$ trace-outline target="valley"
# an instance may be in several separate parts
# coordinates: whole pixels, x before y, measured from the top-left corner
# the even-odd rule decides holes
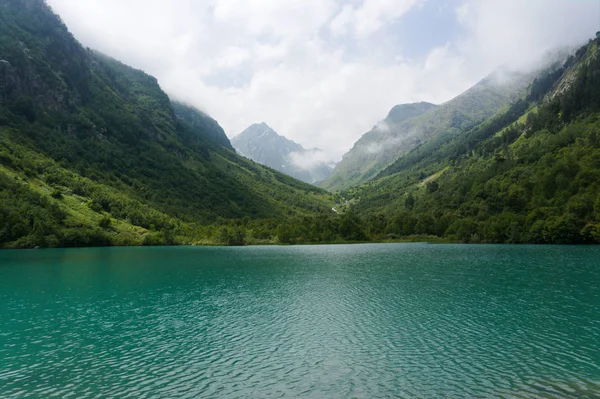
[[[42,0],[2,0],[0,57],[0,246],[11,248],[117,245],[214,245],[287,244],[411,240],[440,240],[481,243],[600,243],[600,124],[599,37],[534,72],[522,73],[506,69],[497,70],[458,97],[439,105],[423,102],[398,105],[369,132],[361,137],[333,170],[327,162],[310,162],[310,167],[301,166],[300,158],[310,160],[319,150],[308,150],[278,134],[266,124],[256,124],[230,141],[217,121],[195,108],[168,97],[155,78],[78,43],[58,17]]]

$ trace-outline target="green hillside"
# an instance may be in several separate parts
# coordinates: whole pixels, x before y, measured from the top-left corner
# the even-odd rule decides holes
[[[502,70],[491,75],[461,95],[439,106],[420,102],[421,107],[416,108],[416,112],[402,113],[398,112],[411,104],[395,107],[386,119],[362,136],[336,167],[330,177],[324,182],[320,186],[332,191],[344,189],[367,181],[375,177],[385,168],[401,156],[426,142],[439,136],[451,137],[464,132],[493,115],[507,105],[529,82],[529,77],[518,73]]]
[[[332,194],[237,155],[219,124],[209,116],[185,104],[171,101],[153,77],[80,45],[43,0],[0,0],[0,247],[16,248],[105,245],[300,243],[355,242],[373,240],[442,240],[501,243],[600,243],[600,58],[597,54],[600,38],[591,41],[566,60],[551,66],[534,77],[499,71],[446,104],[415,103],[394,107],[386,119],[358,141],[323,187],[344,190]]]
[[[439,136],[409,152],[387,168],[373,181],[340,193],[362,219],[364,228],[373,237],[399,237],[415,235],[428,235],[468,242],[591,243],[600,241],[600,60],[597,50],[600,39],[596,39],[579,50],[563,64],[555,65],[541,73],[528,88],[524,97],[516,101],[508,108],[463,134],[452,136]]]
[[[106,56],[83,48],[42,0],[0,0],[0,198],[0,245],[17,247],[156,243],[171,242],[187,243],[209,239],[212,232],[198,226],[227,224],[226,220],[245,218],[279,220],[332,213],[330,196],[323,191],[236,155],[218,122],[192,108],[171,102],[154,78]]]

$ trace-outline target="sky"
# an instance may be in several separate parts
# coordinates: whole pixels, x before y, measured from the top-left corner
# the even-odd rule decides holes
[[[279,133],[309,148],[320,147],[328,160],[335,161],[351,148],[356,140],[386,116],[393,105],[421,101],[441,103],[461,93],[501,65],[523,68],[531,66],[541,55],[555,48],[582,44],[600,29],[600,0],[591,0],[46,0],[80,42],[157,77],[161,86],[171,97],[188,103],[208,113],[220,123],[231,138],[253,123],[266,122]]]

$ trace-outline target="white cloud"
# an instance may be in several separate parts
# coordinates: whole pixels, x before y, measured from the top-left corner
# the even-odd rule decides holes
[[[250,51],[246,48],[236,46],[232,46],[225,49],[218,57],[215,61],[215,66],[220,67],[229,68],[237,66],[246,61],[250,59],[251,55]]]
[[[377,31],[384,25],[399,18],[411,9],[414,5],[418,3],[418,0],[364,0],[361,5],[356,6],[346,5],[331,23],[331,31],[337,35],[341,35],[349,33],[353,33],[359,38],[365,37]]]
[[[309,171],[321,166],[327,166],[331,164],[329,157],[326,153],[320,150],[313,149],[302,152],[293,152],[289,154],[289,160],[296,166],[301,169]]]
[[[467,25],[469,21],[469,3],[464,3],[456,8],[455,11],[458,22],[463,25]]]
[[[391,132],[391,128],[389,124],[384,120],[381,120],[374,128],[374,130],[385,134]]]
[[[461,44],[462,51],[470,57],[473,63],[479,61],[487,68],[503,64],[518,66],[526,65],[545,53],[560,46],[568,46],[579,45],[593,36],[600,26],[600,3],[596,0],[513,0],[491,1],[469,0],[456,9],[457,18],[468,30],[469,34]]]
[[[242,28],[251,35],[271,34],[276,37],[294,37],[310,35],[328,21],[335,7],[333,1],[329,0],[244,0],[219,0],[214,2],[214,14],[215,22],[229,26],[234,25]]]
[[[399,103],[420,101],[443,102],[460,93],[502,63],[528,60],[541,51],[559,44],[575,43],[590,36],[597,30],[599,6],[597,2],[558,0],[503,1],[477,0],[455,3],[456,14],[465,30],[463,38],[427,49],[426,56],[411,58],[385,40],[378,40],[376,35],[394,36],[393,24],[402,22],[407,13],[426,0],[349,0],[344,3],[333,0],[63,0],[48,0],[80,41],[156,76],[162,86],[170,95],[185,100],[210,113],[232,137],[256,121],[266,121],[279,133],[305,146],[323,148],[330,159],[339,159],[361,135],[386,115],[391,107]],[[419,40],[418,32],[413,36],[402,40]]]

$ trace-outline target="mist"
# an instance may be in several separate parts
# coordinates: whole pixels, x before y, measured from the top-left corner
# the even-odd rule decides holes
[[[289,154],[289,159],[292,164],[301,169],[309,171],[319,167],[334,167],[335,163],[331,162],[327,153],[319,149],[310,149],[302,152],[293,152]]]
[[[600,29],[600,2],[559,0],[507,1],[454,0],[445,2],[398,0],[390,13],[390,1],[366,0],[352,2],[328,0],[285,1],[277,0],[244,1],[238,0],[175,0],[168,2],[156,0],[47,0],[81,42],[155,76],[168,94],[206,111],[220,123],[230,137],[257,120],[265,120],[281,134],[305,146],[323,148],[326,163],[337,161],[352,145],[396,104],[423,101],[442,103],[463,92],[501,65],[519,69],[529,67],[542,55],[554,49],[583,43]],[[441,15],[454,21],[441,27],[437,22]],[[298,160],[302,164],[309,164],[312,160]],[[408,24],[417,18],[420,24]]]

